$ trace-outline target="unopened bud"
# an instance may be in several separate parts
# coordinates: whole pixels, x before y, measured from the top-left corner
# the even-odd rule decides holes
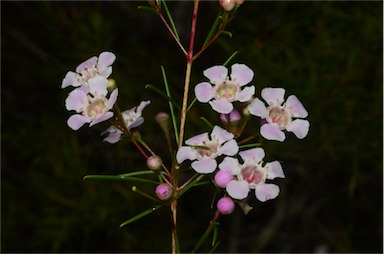
[[[157,170],[161,168],[162,166],[162,160],[159,156],[155,155],[150,156],[147,160],[147,165],[149,169],[157,171],[155,170]]]
[[[233,109],[229,114],[221,114],[220,117],[221,121],[225,124],[227,123],[234,124],[238,123],[241,119],[241,115],[239,111],[237,109]]]
[[[165,183],[158,185],[155,191],[156,195],[160,200],[164,201],[169,200],[172,196],[173,192],[173,188],[169,184]]]
[[[218,170],[214,177],[214,180],[217,186],[221,188],[225,188],[230,181],[234,179],[233,175],[230,172],[222,170]]]
[[[219,199],[217,203],[217,208],[220,213],[226,215],[230,214],[234,211],[235,207],[234,201],[229,197],[224,197],[220,199]]]
[[[227,11],[231,11],[235,6],[236,2],[233,0],[219,0],[219,3],[223,8],[224,9]]]
[[[114,91],[117,87],[116,82],[114,79],[110,78],[109,77],[107,84],[107,90],[110,92]]]

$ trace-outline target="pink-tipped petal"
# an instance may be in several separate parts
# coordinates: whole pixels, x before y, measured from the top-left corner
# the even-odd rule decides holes
[[[107,110],[110,110],[116,102],[117,101],[118,93],[118,89],[116,88],[111,94],[109,99],[108,100],[108,105]]]
[[[77,75],[75,72],[69,71],[66,75],[62,82],[62,84],[61,88],[64,88],[69,86],[73,86],[75,87],[80,86],[80,85],[77,79]]]
[[[214,96],[214,92],[211,84],[207,82],[203,82],[196,85],[194,90],[195,90],[196,99],[200,102],[205,103],[211,100]]]
[[[284,101],[285,90],[282,88],[265,88],[261,91],[261,95],[264,100],[269,104],[267,105],[276,104],[281,105]]]
[[[247,66],[243,64],[233,64],[231,68],[231,80],[236,82],[241,86],[245,85],[251,82],[254,76],[254,72]]]
[[[292,109],[291,110],[293,117],[295,117],[304,118],[308,116],[308,113],[302,104],[299,100],[295,95],[292,95],[288,97],[286,101],[286,108]]]
[[[103,68],[110,66],[114,62],[116,58],[115,54],[114,54],[110,52],[103,52],[99,55],[98,62],[99,66]]]
[[[176,155],[176,159],[179,164],[183,162],[188,159],[189,160],[194,160],[196,159],[196,155],[191,147],[183,146],[179,148]]]
[[[206,132],[204,133],[202,133],[190,138],[185,141],[186,144],[189,145],[203,145],[203,141],[209,140],[208,139],[208,133]]]
[[[111,112],[107,112],[98,118],[92,121],[89,126],[92,127],[92,126],[104,121],[105,121],[113,117],[113,113]]]
[[[245,181],[241,181],[233,180],[228,183],[226,187],[226,190],[231,197],[235,199],[241,200],[247,197],[250,189],[249,188],[248,183]]]
[[[225,142],[234,138],[234,134],[233,134],[222,128],[216,125],[213,129],[211,135],[212,140],[214,139],[219,141],[220,145],[221,144]]]
[[[249,111],[251,114],[262,118],[266,118],[268,115],[268,111],[266,107],[264,102],[257,98],[255,98],[247,107]]]
[[[243,102],[249,101],[251,99],[255,92],[255,87],[253,86],[249,86],[251,87],[246,87],[238,94],[237,99],[238,101]]]
[[[272,124],[265,124],[261,126],[260,130],[260,134],[266,139],[270,140],[274,140],[282,142],[285,140],[285,136],[284,132],[279,129],[276,125]]]
[[[225,157],[222,162],[218,166],[220,170],[229,172],[234,175],[236,175],[240,172],[239,163],[237,159],[232,157]]]
[[[90,122],[90,120],[82,115],[76,114],[74,115],[72,115],[67,121],[68,126],[72,129],[74,130],[78,130],[81,127],[86,123]]]
[[[271,180],[277,177],[281,178],[285,178],[284,172],[283,172],[281,164],[277,161],[273,161],[273,162],[266,163],[265,167],[267,171],[267,179],[269,179]]]
[[[265,156],[265,151],[261,148],[257,147],[259,148],[254,148],[246,150],[239,152],[239,154],[242,158],[244,161],[249,162],[259,163]]]
[[[212,84],[219,84],[225,81],[228,75],[228,70],[226,67],[222,66],[214,66],[207,69],[203,72],[204,76],[208,78]]]
[[[95,56],[94,56],[83,62],[77,66],[76,71],[78,73],[80,73],[85,70],[96,65],[98,58]]]
[[[82,91],[78,89],[76,89],[71,92],[71,94],[70,92],[65,102],[66,109],[69,110],[74,110],[78,113],[79,113],[84,110],[84,106],[88,101],[87,94]]]
[[[294,133],[297,138],[302,139],[306,137],[309,131],[309,127],[310,125],[309,121],[301,119],[297,119],[293,121],[288,125],[286,126],[286,130]]]
[[[214,110],[219,113],[229,114],[233,109],[233,107],[232,103],[225,100],[212,100],[214,101],[210,101],[209,103],[213,109]]]
[[[208,159],[206,160],[197,160],[191,163],[191,167],[198,173],[204,174],[208,174],[214,172],[217,166],[217,163],[215,159]]]
[[[233,156],[237,154],[239,150],[239,148],[237,142],[233,139],[224,144],[224,145],[220,147],[218,152],[220,156],[221,155],[225,154],[223,155]]]
[[[278,186],[274,184],[264,184],[260,186],[258,186],[256,187],[255,192],[256,197],[259,201],[263,202],[276,198],[279,194],[280,190]]]
[[[90,89],[90,93],[93,95],[106,96],[108,92],[107,90],[107,86],[108,80],[104,77],[100,76],[96,76],[88,80]],[[116,88],[115,90],[117,90]]]

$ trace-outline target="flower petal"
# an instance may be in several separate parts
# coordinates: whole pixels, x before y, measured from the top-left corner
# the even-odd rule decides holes
[[[101,76],[96,76],[88,80],[89,85],[90,89],[90,93],[93,95],[104,96],[106,96],[108,92],[107,89],[107,85],[108,81],[105,77]],[[116,88],[115,90],[117,90]]]
[[[190,138],[185,141],[186,144],[189,145],[203,145],[203,141],[209,140],[208,139],[208,132],[204,132],[206,133],[202,133]]]
[[[136,113],[139,115],[141,115],[144,108],[150,104],[150,100],[146,101],[142,101],[137,108]]]
[[[78,65],[75,72],[80,73],[85,70],[96,65],[98,58],[95,56],[92,57]]]
[[[113,117],[113,113],[111,112],[106,112],[106,113],[92,121],[89,126],[92,127],[92,126],[104,121],[105,121]]]
[[[120,140],[122,133],[122,132],[115,127],[113,126],[112,126],[107,129],[107,130],[100,134],[103,135],[107,133],[109,134],[102,140],[104,141],[112,144],[116,143]]]
[[[112,67],[110,66],[106,68],[105,68],[102,70],[101,71],[99,74],[104,77],[107,78],[111,75],[112,71]]]
[[[226,67],[222,66],[214,66],[207,69],[203,72],[204,76],[208,78],[212,84],[219,84],[225,81],[228,75],[228,70]]]
[[[179,164],[183,162],[188,159],[189,160],[194,160],[196,159],[196,155],[191,147],[185,146],[183,146],[179,148],[176,155],[176,159]]]
[[[259,148],[254,148],[246,150],[239,152],[239,154],[245,162],[253,162],[257,164],[258,163],[265,157],[265,150],[264,152],[263,148],[257,147]]]
[[[266,107],[264,102],[257,98],[255,98],[247,107],[249,111],[252,115],[258,116],[262,118],[266,118],[268,115],[268,111]]]
[[[78,114],[73,114],[67,121],[67,123],[70,128],[74,130],[77,130],[85,124],[90,122],[90,119],[87,118],[82,115]]]
[[[255,92],[255,87],[253,86],[248,86],[250,87],[246,87],[238,94],[237,99],[238,101],[243,102],[249,101],[251,99]]]
[[[258,186],[256,187],[255,192],[256,198],[262,202],[264,202],[268,200],[276,198],[279,194],[280,190],[278,186],[274,184],[264,184],[260,186]]]
[[[195,90],[196,99],[200,102],[205,103],[209,101],[214,97],[214,93],[213,88],[211,84],[207,82],[203,82],[196,85],[194,90]]]
[[[191,167],[198,173],[207,174],[214,172],[217,166],[217,163],[215,159],[208,159],[204,160],[197,160],[191,163]]]
[[[309,131],[309,127],[310,125],[309,121],[301,119],[297,119],[293,121],[288,125],[286,126],[286,130],[294,133],[297,138],[302,139],[306,137]]]
[[[70,71],[66,73],[66,75],[62,82],[62,84],[61,88],[64,88],[69,86],[73,86],[75,87],[80,86],[80,84],[77,79],[77,73]]]
[[[269,179],[271,180],[277,177],[281,178],[285,178],[284,172],[283,172],[281,164],[277,161],[273,161],[273,162],[266,163],[265,167],[267,171],[267,179]]]
[[[248,196],[249,190],[250,190],[247,182],[242,180],[243,181],[241,181],[234,180],[229,182],[226,188],[226,190],[231,197],[240,200],[245,198]]]
[[[221,144],[225,142],[234,138],[234,134],[229,132],[226,130],[216,125],[213,129],[211,133],[211,139],[214,140],[218,140],[219,142],[219,144]]]
[[[247,84],[251,82],[254,76],[254,72],[247,66],[244,64],[233,64],[231,68],[231,80],[237,82],[240,86],[240,87]]]
[[[234,175],[237,175],[239,172],[240,171],[238,159],[231,157],[225,157],[221,163],[218,165],[219,169],[224,171],[231,172],[233,176]]]
[[[144,123],[144,118],[142,117],[140,117],[138,118],[127,126],[128,130],[129,129],[135,128],[139,126],[143,123]]]
[[[308,113],[302,104],[299,100],[295,95],[292,95],[288,97],[286,101],[286,108],[288,108],[291,110],[293,117],[295,117],[304,118],[308,116]]]
[[[213,109],[214,110],[219,113],[229,114],[233,109],[233,107],[232,103],[225,100],[212,100],[214,101],[210,101],[209,103]]]
[[[109,99],[108,100],[108,105],[107,110],[113,109],[112,108],[115,103],[116,103],[118,94],[118,88],[116,88],[111,94]]]
[[[239,148],[237,142],[233,139],[224,144],[223,146],[219,147],[219,149],[218,154],[221,155],[225,154],[223,155],[233,156],[237,154],[239,150]]]
[[[116,58],[115,54],[114,54],[110,52],[103,52],[99,55],[98,62],[98,63],[100,67],[105,68],[111,65],[112,65]]]
[[[279,141],[281,142],[285,140],[285,136],[284,132],[279,129],[276,125],[272,124],[265,124],[261,126],[260,130],[260,134],[265,138],[269,140],[274,140]]]
[[[69,94],[65,102],[66,108],[68,110],[74,110],[78,113],[79,113],[84,110],[85,105],[88,101],[87,94],[82,91],[78,89],[76,89],[69,93]]]
[[[280,105],[284,102],[284,98],[285,90],[282,88],[265,88],[261,91],[261,95],[264,100],[269,104],[267,105],[276,104]]]

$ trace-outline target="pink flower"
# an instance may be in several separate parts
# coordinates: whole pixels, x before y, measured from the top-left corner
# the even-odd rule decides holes
[[[94,125],[103,121],[107,120],[113,116],[113,113],[109,111],[113,106],[117,99],[118,89],[115,89],[111,94],[109,99],[106,97],[108,93],[107,88],[107,79],[101,76],[96,77],[92,78],[87,82],[90,84],[88,93],[80,89],[76,89],[71,92],[68,96],[66,100],[66,106],[67,110],[74,110],[79,114],[75,114],[70,117],[67,122],[69,127],[73,129],[73,130],[77,130],[86,123],[90,123],[90,127]]]
[[[250,68],[243,64],[234,64],[231,68],[231,73],[228,77],[228,69],[223,66],[214,66],[207,69],[202,73],[210,80],[210,83],[206,82],[202,82],[196,85],[195,89],[195,93],[197,100],[204,103],[208,102],[215,111],[226,114],[230,113],[234,109],[232,103],[236,101],[245,102],[251,99],[255,92],[254,86],[246,87],[242,90],[240,89],[247,84],[253,79],[254,73]]]
[[[280,163],[277,161],[266,163],[263,167],[262,162],[266,152],[261,148],[255,148],[239,152],[239,154],[243,161],[243,165],[239,163],[238,159],[231,157],[226,157],[220,165],[219,163],[219,169],[231,173],[238,178],[229,182],[226,187],[226,191],[232,198],[241,200],[247,197],[250,190],[255,188],[255,194],[257,199],[263,202],[267,200],[276,198],[280,191],[278,185],[266,183],[267,179],[271,180],[277,177],[283,178],[285,177]]]
[[[150,104],[150,101],[142,101],[139,106],[128,110],[126,110],[121,113],[126,125],[127,129],[129,129],[137,127],[143,123],[144,122],[144,118],[142,116],[142,112],[145,107]],[[117,128],[113,126],[110,126],[107,130],[100,134],[103,135],[107,133],[108,133],[107,137],[103,139],[103,140],[112,144],[116,143],[120,140],[122,133],[122,131]]]
[[[302,139],[307,136],[309,129],[309,121],[301,119],[292,119],[295,118],[307,118],[308,113],[296,96],[292,95],[288,97],[284,104],[284,98],[285,90],[282,88],[264,88],[261,92],[261,97],[268,103],[267,108],[265,105],[260,99],[256,98],[248,105],[248,109],[251,114],[266,119],[267,123],[261,126],[260,133],[263,137],[269,140],[276,140],[281,142],[285,140],[285,134],[282,130],[286,130],[294,133],[298,139]]]
[[[113,53],[109,52],[102,52],[98,57],[94,56],[85,61],[76,67],[76,72],[69,71],[66,75],[62,82],[62,88],[70,86],[76,87],[80,87],[87,93],[89,89],[88,87],[90,79],[97,76],[101,76],[105,78],[108,78],[112,72],[112,68],[110,65],[115,61],[116,57]]]
[[[218,126],[215,126],[212,131],[210,136],[207,132],[195,136],[185,141],[188,146],[183,146],[177,151],[176,158],[179,164],[188,159],[193,161],[191,165],[196,172],[206,174],[214,172],[217,166],[216,157],[223,155],[227,155],[231,156],[235,155],[238,151],[238,147],[237,142],[233,139],[234,135],[225,130]]]

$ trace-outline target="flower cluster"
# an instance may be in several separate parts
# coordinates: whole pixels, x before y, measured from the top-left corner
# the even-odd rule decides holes
[[[260,147],[240,151],[231,128],[224,129],[215,125],[210,136],[206,132],[185,140],[186,146],[182,146],[177,152],[176,157],[178,163],[182,163],[188,159],[192,161],[191,166],[196,172],[204,174],[214,173],[214,181],[217,187],[224,190],[225,196],[218,201],[217,206],[218,211],[223,214],[230,214],[234,209],[234,200],[241,202],[247,198],[252,189],[257,199],[262,202],[275,198],[279,195],[280,189],[277,185],[268,182],[273,179],[285,177],[281,164],[277,161],[264,163],[265,151]],[[243,87],[252,81],[254,73],[249,67],[243,64],[233,64],[229,75],[226,66],[214,66],[207,69],[203,72],[204,76],[209,79],[209,82],[201,82],[195,86],[195,94],[198,101],[205,103],[209,103],[213,110],[221,114],[220,118],[227,128],[231,123],[240,124],[242,115],[233,103],[237,101],[243,104],[243,111],[261,118],[260,135],[268,140],[284,141],[286,137],[285,131],[292,132],[297,138],[302,139],[307,136],[309,129],[309,121],[302,119],[307,117],[308,113],[295,95],[290,96],[284,101],[285,90],[281,88],[264,88],[261,92],[261,97],[266,101],[267,105],[257,98],[253,98],[255,91],[255,86]],[[216,161],[222,159],[220,163]]]

